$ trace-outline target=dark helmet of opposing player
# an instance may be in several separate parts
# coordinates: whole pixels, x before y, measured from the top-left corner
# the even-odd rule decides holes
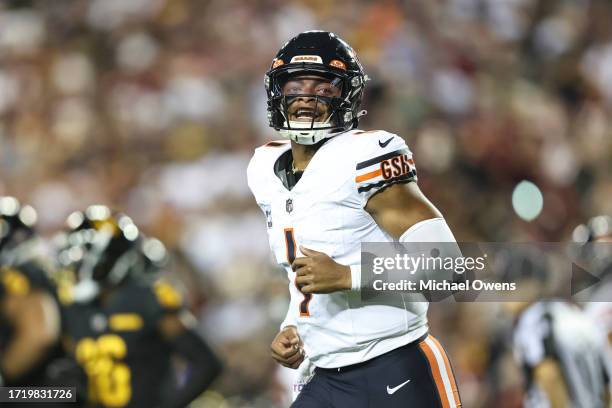
[[[265,75],[265,84],[268,100],[268,113],[269,125],[280,132],[283,136],[301,144],[314,144],[323,139],[354,128],[358,125],[359,117],[366,113],[360,109],[365,83],[368,79],[354,51],[350,45],[333,33],[324,31],[306,31],[289,40],[278,52],[272,62],[271,67]],[[340,96],[332,97],[317,95],[283,95],[283,86],[290,78],[301,75],[310,75],[327,78],[340,90]],[[289,121],[289,105],[299,97],[312,97],[319,104],[326,104],[330,114],[324,122],[316,122],[314,117],[309,121]]]
[[[16,198],[8,196],[0,196],[0,263],[13,263],[8,259],[18,257],[18,253],[25,243],[31,240],[35,235],[35,225],[37,221],[37,213],[31,206],[27,205],[22,206]]]
[[[55,240],[59,247],[58,260],[62,268],[71,269],[76,273],[76,278],[80,281],[92,280],[107,285],[116,285],[125,278],[138,260],[137,248],[140,241],[140,234],[139,230],[130,217],[119,213],[115,213],[105,206],[101,205],[92,205],[85,210],[72,213],[67,219],[67,231]]]

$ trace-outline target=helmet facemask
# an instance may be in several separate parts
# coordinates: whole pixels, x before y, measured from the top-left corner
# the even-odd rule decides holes
[[[310,30],[298,34],[283,45],[274,58],[265,76],[265,85],[268,101],[268,113],[269,125],[286,137],[300,144],[312,145],[325,138],[356,128],[360,117],[367,113],[360,110],[364,87],[368,78],[352,47],[334,33],[317,30]],[[295,92],[284,92],[283,85],[298,74],[303,76],[322,77],[334,84],[340,92],[329,94],[315,92],[314,96],[312,90],[300,92],[301,97],[315,97],[315,105],[325,104],[329,114],[327,117],[300,121],[289,120],[291,100],[287,100],[287,96],[295,96]]]
[[[315,144],[324,139],[353,128],[356,122],[354,113],[356,96],[360,103],[363,86],[353,89],[348,75],[343,72],[332,72],[328,69],[317,69],[309,66],[307,70],[299,70],[282,67],[266,78],[269,97],[268,106],[270,125],[279,131],[283,136],[300,144],[310,145]],[[292,93],[284,92],[284,88],[287,83],[293,80],[299,81],[301,79],[327,79],[329,84],[338,95],[328,96],[316,93]],[[301,109],[309,110],[311,115],[307,115],[301,120],[295,120],[295,113]],[[296,107],[300,102],[304,103],[301,108]]]

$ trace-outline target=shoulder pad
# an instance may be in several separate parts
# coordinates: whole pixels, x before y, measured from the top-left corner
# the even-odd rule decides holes
[[[354,164],[355,170],[354,180],[357,186],[357,191],[362,196],[364,205],[369,198],[378,192],[394,184],[416,181],[416,169],[411,152],[403,139],[395,134],[383,131],[360,132],[355,135],[357,151],[355,155],[356,160]]]

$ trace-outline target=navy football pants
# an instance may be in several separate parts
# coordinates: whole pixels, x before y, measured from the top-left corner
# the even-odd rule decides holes
[[[314,377],[304,387],[291,408],[452,408],[461,406],[459,395],[449,359],[438,341],[430,334],[421,339],[363,363],[336,369],[326,369],[316,368]]]

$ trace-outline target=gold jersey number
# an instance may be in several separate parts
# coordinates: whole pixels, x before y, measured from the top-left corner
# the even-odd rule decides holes
[[[97,340],[90,338],[83,338],[76,344],[76,358],[86,372],[88,379],[88,398],[93,403],[100,403],[107,407],[122,407],[128,404],[132,396],[131,383],[131,373],[129,367],[121,360],[127,355],[127,347],[125,341],[117,335],[111,334],[101,335]]]

